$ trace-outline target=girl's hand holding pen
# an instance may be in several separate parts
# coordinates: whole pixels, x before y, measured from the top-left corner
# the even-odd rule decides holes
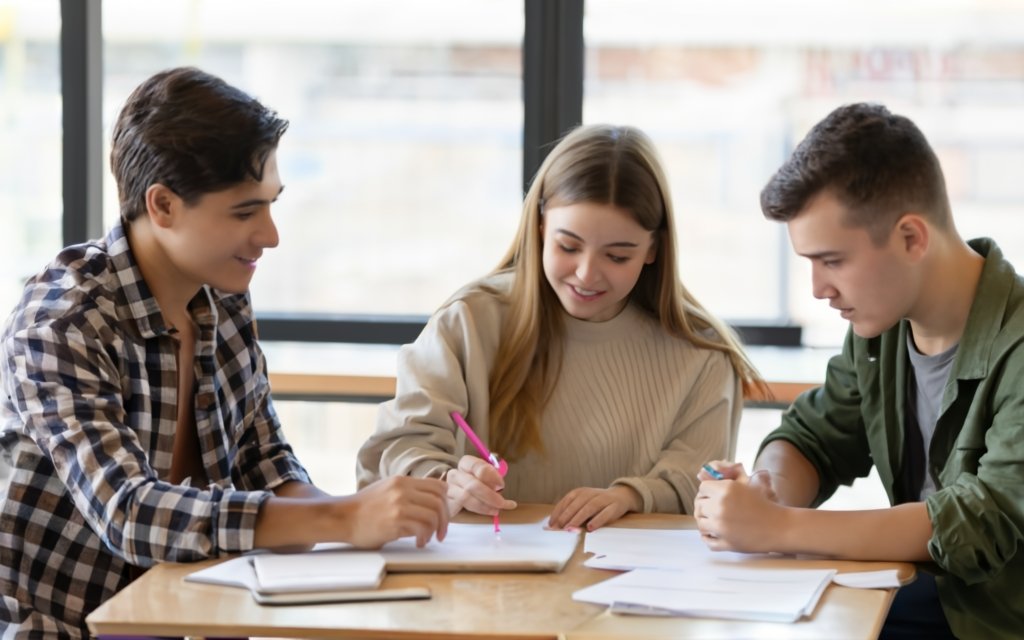
[[[449,510],[452,516],[464,508],[472,512],[485,515],[495,515],[501,510],[514,509],[518,505],[514,501],[505,499],[499,492],[504,488],[504,481],[498,470],[489,462],[479,457],[467,454],[460,459],[458,467],[449,471],[445,477],[448,486],[447,495]]]

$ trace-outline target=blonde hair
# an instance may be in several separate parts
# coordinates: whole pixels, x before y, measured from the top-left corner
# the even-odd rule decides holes
[[[623,126],[596,125],[579,127],[563,138],[544,160],[524,200],[521,221],[512,245],[493,273],[512,272],[512,286],[505,294],[489,289],[489,293],[505,296],[508,306],[489,383],[491,446],[511,460],[531,450],[543,451],[539,420],[560,372],[563,334],[562,307],[542,272],[542,208],[586,202],[612,205],[630,211],[638,223],[656,236],[657,250],[655,262],[645,265],[629,299],[657,320],[666,332],[701,347],[726,352],[747,394],[756,391],[766,394],[766,386],[744,352],[734,332],[705,309],[682,284],[678,276],[674,223],[667,182],[653,143],[641,130]]]

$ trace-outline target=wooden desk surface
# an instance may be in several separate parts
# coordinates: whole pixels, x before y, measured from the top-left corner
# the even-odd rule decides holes
[[[607,614],[604,607],[572,601],[571,595],[576,590],[608,578],[612,572],[585,568],[582,543],[562,573],[453,574],[396,574],[385,577],[384,587],[427,586],[433,591],[431,600],[332,604],[305,606],[259,606],[244,589],[183,582],[184,575],[217,561],[189,564],[159,564],[95,611],[87,619],[93,634],[132,635],[268,636],[309,638],[470,639],[499,638],[594,640],[683,637],[804,638],[875,638],[891,602],[891,590],[860,590],[830,585],[813,617],[791,624],[676,618],[648,618]],[[898,568],[903,580],[913,579],[914,565],[898,563],[864,563],[796,560],[791,558],[758,561],[775,566],[833,567],[846,571]],[[630,515],[619,522],[620,526],[654,528],[692,528],[692,517],[662,515]],[[543,518],[551,506],[523,505],[508,515],[507,522],[532,522]],[[460,517],[459,521],[489,521],[476,516]]]

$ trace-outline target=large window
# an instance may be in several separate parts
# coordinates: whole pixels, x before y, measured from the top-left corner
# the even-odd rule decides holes
[[[59,39],[62,28],[102,44],[103,143],[128,92],[153,72],[176,65],[199,65],[254,94],[293,123],[278,154],[286,191],[275,210],[283,244],[266,255],[252,286],[257,312],[427,315],[457,288],[493,267],[512,238],[532,160],[572,120],[633,124],[650,132],[664,157],[679,218],[682,278],[709,308],[730,321],[802,325],[805,343],[835,349],[847,327],[835,312],[811,296],[807,263],[792,256],[783,226],[763,221],[758,204],[759,189],[813,124],[842,102],[879,101],[916,120],[940,154],[962,236],[993,235],[1019,268],[1024,268],[1024,117],[1024,2],[994,0],[791,0],[781,3],[758,0],[585,0],[537,0],[102,0],[102,38],[74,19],[61,26],[61,9],[96,5],[97,0],[0,0],[0,225],[5,235],[0,260],[0,311],[7,315],[25,277],[38,271],[63,243],[60,223],[84,215],[79,202],[61,202],[61,95],[66,109],[84,108],[61,84]],[[280,404],[285,428],[316,477],[333,491],[349,492],[354,451],[373,428],[373,405],[290,401]],[[336,370],[335,357],[307,341],[301,350],[281,341],[266,347],[274,371]],[[390,373],[394,348],[375,345],[348,359],[353,373]],[[83,174],[102,166],[104,227],[117,219],[116,193],[107,168],[108,147],[101,158],[81,159]],[[746,413],[746,442],[740,454],[749,458],[777,413]]]
[[[58,40],[60,27],[59,6],[57,0],[0,0],[0,227],[3,231],[3,248],[0,252],[0,318],[5,318],[20,296],[25,278],[38,272],[61,246],[61,95]]]
[[[843,102],[877,101],[914,120],[931,141],[943,164],[958,226],[963,236],[993,235],[1019,269],[1024,267],[1024,181],[1020,177],[1024,152],[1024,3],[938,0],[893,3],[880,0],[672,2],[653,0],[586,0],[584,30],[587,45],[584,120],[634,123],[650,131],[665,156],[679,213],[683,279],[709,307],[730,318],[788,318],[804,327],[805,343],[839,345],[847,325],[827,305],[812,298],[807,263],[792,256],[782,226],[763,220],[758,202],[760,188],[814,123]]]
[[[523,134],[535,117],[524,109],[524,87],[548,86],[544,97],[577,95],[564,83],[544,85],[523,68],[523,42],[555,18],[526,21],[524,7],[569,7],[532,0],[166,0],[157,6],[135,0],[103,0],[103,142],[128,91],[151,73],[173,65],[197,64],[249,90],[293,122],[279,153],[287,190],[276,209],[283,244],[268,253],[253,284],[257,310],[285,313],[428,314],[460,285],[492,268],[515,232],[523,186]],[[810,296],[806,263],[791,256],[783,227],[762,220],[757,202],[758,190],[812,124],[841,102],[878,100],[918,121],[941,155],[962,235],[994,235],[1014,262],[1024,265],[1024,237],[1019,220],[1024,184],[1017,176],[1024,152],[1024,4],[1017,2],[795,0],[781,4],[741,0],[707,3],[654,0],[586,0],[581,16],[567,9],[561,19],[579,21],[585,43],[582,120],[636,124],[652,134],[666,161],[679,218],[682,278],[711,309],[728,320],[800,324],[808,344],[837,345],[846,327],[839,317]],[[0,253],[0,307],[10,309],[26,276],[37,271],[61,244],[61,88],[58,49],[61,4],[55,0],[0,0],[0,207],[7,249]],[[105,226],[117,216],[116,196],[103,156],[85,162],[103,168]],[[82,215],[83,206],[63,202],[65,220]],[[544,58],[546,68],[560,68],[560,60]]]
[[[292,122],[277,155],[286,189],[275,209],[282,245],[266,254],[252,286],[259,311],[429,314],[465,282],[494,268],[513,236],[521,205],[523,116],[521,60],[523,4],[506,0],[343,0],[296,0],[254,3],[250,0],[166,0],[157,6],[133,0],[103,1],[106,127],[108,131],[128,92],[144,78],[162,68],[186,64],[199,66],[252,93]],[[117,216],[116,193],[108,174],[105,203],[108,225]]]

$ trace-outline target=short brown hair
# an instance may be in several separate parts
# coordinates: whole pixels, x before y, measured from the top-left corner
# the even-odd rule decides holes
[[[260,102],[217,77],[193,67],[181,67],[157,73],[135,89],[125,103],[114,126],[112,139],[111,168],[118,187],[121,218],[126,224],[145,212],[145,193],[152,184],[163,184],[191,205],[204,194],[222,190],[250,178],[261,181],[266,158],[276,147],[288,124]]]
[[[913,211],[925,216],[940,228],[946,229],[951,226],[950,206],[941,167],[935,153],[918,127],[906,117],[893,114],[880,104],[856,103],[837,108],[811,130],[782,167],[775,173],[761,192],[761,208],[766,219],[788,222],[801,212],[812,197],[827,189],[849,209],[849,225],[867,228],[874,241],[882,242],[902,214]]]

